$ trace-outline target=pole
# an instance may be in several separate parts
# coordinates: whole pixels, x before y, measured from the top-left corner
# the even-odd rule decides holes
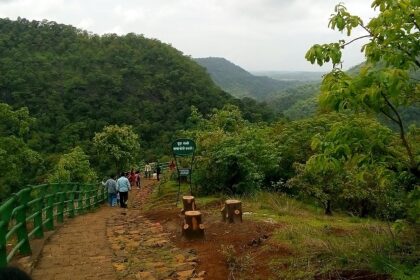
[[[192,157],[191,162],[191,166],[189,174],[190,178],[190,195],[193,196],[192,185],[192,177],[193,165],[195,152],[194,151]]]
[[[174,152],[173,154],[175,161],[178,177],[178,190],[176,202],[176,207],[177,205],[179,200],[180,192],[180,188],[181,184],[180,179],[180,172],[178,166],[179,166],[177,160],[176,155]]]

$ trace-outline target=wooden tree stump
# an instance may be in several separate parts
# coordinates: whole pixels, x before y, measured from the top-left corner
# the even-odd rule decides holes
[[[182,215],[183,214],[187,211],[195,211],[196,209],[195,199],[194,196],[184,196],[182,197],[183,205],[183,209],[181,211]]]
[[[228,221],[230,223],[242,222],[242,205],[241,201],[237,200],[226,200],[223,208],[221,211],[222,217],[224,222]]]
[[[200,238],[204,237],[204,226],[202,222],[201,212],[197,211],[186,211],[182,231],[183,236],[190,239],[195,238]]]

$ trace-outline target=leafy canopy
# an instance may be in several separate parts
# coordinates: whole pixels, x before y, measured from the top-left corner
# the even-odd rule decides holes
[[[391,170],[398,170],[399,159],[392,146],[393,138],[392,131],[365,115],[343,116],[343,120],[335,122],[327,133],[315,135],[312,139],[311,147],[314,153],[305,164],[296,164],[297,175],[288,182],[293,187],[298,188],[301,192],[319,199],[325,207],[325,213],[330,214],[334,206],[347,204],[351,210],[360,215],[366,215],[368,210],[379,212],[392,206],[384,205],[384,201],[391,201],[392,187],[396,187],[396,179],[397,173]]]
[[[50,176],[49,179],[50,182],[94,182],[97,178],[97,177],[94,171],[90,166],[89,157],[86,155],[81,147],[76,147],[68,153],[61,156],[56,166]]]
[[[134,132],[131,126],[123,125],[124,126],[111,125],[106,127],[100,132],[95,134],[93,141],[94,146],[101,159],[107,164],[116,168],[115,172],[119,172],[126,169],[130,168],[131,165],[134,164],[139,154],[140,150],[139,136]]]
[[[194,182],[200,186],[200,191],[204,193],[226,193],[231,195],[238,194],[252,193],[261,187],[266,174],[268,174],[275,169],[277,163],[272,142],[268,139],[267,128],[263,125],[254,125],[244,120],[241,113],[237,107],[230,105],[226,105],[222,110],[214,110],[212,115],[206,120],[193,108],[193,113],[189,119],[189,123],[192,127],[189,131],[185,132],[186,136],[196,139],[197,145],[196,157],[194,171]]]
[[[400,133],[401,143],[406,150],[409,168],[414,175],[420,176],[419,163],[416,159],[417,150],[413,150],[412,144],[408,142],[400,110],[401,106],[418,105],[420,100],[420,87],[418,81],[411,73],[419,71],[420,63],[420,33],[419,27],[420,13],[418,0],[376,0],[372,2],[371,8],[379,9],[379,14],[366,24],[357,16],[351,15],[343,4],[338,4],[335,9],[335,13],[330,18],[329,27],[340,32],[346,31],[347,36],[351,36],[354,28],[362,28],[367,34],[352,39],[348,41],[344,40],[334,43],[321,45],[317,44],[311,47],[306,54],[306,59],[313,63],[317,62],[320,66],[332,60],[333,70],[324,77],[321,88],[320,106],[326,109],[342,111],[350,110],[381,114],[397,125]],[[351,76],[340,69],[342,49],[353,42],[368,37],[368,42],[362,48],[367,60],[365,65],[357,75]]]
[[[26,184],[33,183],[34,179],[42,169],[43,164],[40,154],[30,148],[26,140],[27,136],[30,131],[30,127],[34,121],[30,116],[27,108],[22,108],[14,111],[9,105],[0,102],[0,191],[0,199],[6,197],[8,193],[17,191]]]

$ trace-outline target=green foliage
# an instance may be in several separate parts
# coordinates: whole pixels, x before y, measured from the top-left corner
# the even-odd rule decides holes
[[[33,148],[50,155],[63,153],[79,144],[91,157],[95,166],[100,166],[101,162],[96,162],[90,142],[96,132],[109,124],[132,125],[135,132],[142,136],[142,145],[145,157],[149,159],[159,157],[169,152],[169,145],[175,132],[183,128],[186,120],[190,114],[190,106],[194,105],[202,114],[209,114],[213,108],[219,108],[228,103],[235,104],[248,113],[245,117],[252,121],[271,117],[266,108],[251,102],[244,103],[233,98],[216,87],[204,69],[189,57],[167,44],[132,33],[121,36],[115,34],[97,35],[70,26],[48,21],[31,21],[19,18],[15,21],[0,18],[0,101],[10,104],[15,108],[26,107],[37,120],[33,128],[29,142]]]
[[[115,167],[114,172],[118,173],[122,171],[130,169],[138,158],[140,150],[139,136],[134,132],[131,126],[125,126],[111,125],[105,127],[102,132],[96,133],[93,139],[93,144],[103,164],[108,165],[109,170],[111,166]]]
[[[351,34],[352,29],[355,28],[360,25],[363,25],[363,21],[357,16],[353,16],[348,12],[347,11],[346,7],[342,4],[338,4],[335,8],[335,10],[336,14],[333,14],[330,19],[328,26],[329,27],[334,30],[336,28],[340,31],[347,30],[347,36],[350,36]]]
[[[420,224],[420,186],[417,185],[409,194],[407,198],[408,202],[407,210],[408,214],[408,220],[413,223],[416,224]]]
[[[267,99],[268,106],[276,112],[281,113],[288,117],[294,113],[290,113],[290,110],[293,110],[292,107],[299,104],[297,104],[298,102],[310,99],[316,98],[319,93],[320,89],[320,83],[312,83],[308,84],[300,85],[295,87],[286,89],[278,92],[276,94],[269,97]],[[312,115],[307,115],[304,117],[309,117]]]
[[[323,66],[324,62],[328,62],[331,60],[334,66],[340,63],[341,61],[341,57],[342,55],[340,49],[340,44],[338,43],[332,43],[328,44],[325,44],[321,45],[317,44],[310,48],[310,50],[306,53],[305,58],[311,62],[313,65],[316,61],[318,65]]]
[[[0,200],[4,199],[12,192],[16,192],[27,184],[34,182],[42,169],[43,163],[40,155],[29,147],[26,140],[30,131],[30,126],[35,120],[29,116],[28,108],[22,108],[14,111],[9,105],[0,102],[0,191]]]
[[[188,136],[193,138],[197,141],[196,164],[193,175],[194,177],[194,182],[200,186],[200,190],[204,193],[215,193],[240,194],[251,193],[260,188],[266,174],[275,169],[276,165],[276,159],[273,152],[275,148],[270,141],[266,132],[266,128],[262,125],[257,126],[250,124],[243,119],[238,108],[229,105],[220,110],[215,110],[208,120],[194,113],[190,118],[190,122],[196,124],[195,129],[188,132]]]
[[[222,88],[225,91],[236,97],[241,98],[246,97],[258,100],[264,100],[268,97],[279,91],[296,85],[296,82],[276,80],[265,76],[255,76],[238,66],[223,58],[209,57],[207,58],[198,58],[194,60],[205,68],[216,84]]]
[[[321,46],[317,44],[309,49],[305,57],[312,63],[316,62],[321,65],[332,60],[334,69],[331,73],[325,76],[321,88],[320,105],[326,109],[364,111],[383,115],[398,126],[402,145],[406,150],[409,161],[408,167],[413,174],[420,178],[420,162],[415,159],[418,151],[414,150],[406,138],[406,133],[399,109],[403,106],[413,105],[419,102],[420,90],[418,81],[410,76],[410,72],[418,72],[420,65],[420,47],[418,43],[420,39],[418,1],[402,0],[397,1],[383,0],[376,0],[372,2],[372,8],[379,8],[379,14],[373,18],[365,25],[359,17],[351,15],[342,4],[336,6],[335,13],[331,17],[329,24],[331,28],[340,31],[347,30],[347,36],[351,36],[352,30],[360,26],[368,34],[353,39],[349,41],[341,40],[337,43],[327,44]],[[367,62],[358,75],[351,76],[334,67],[341,61],[342,49],[354,41],[363,38],[368,38],[369,42],[363,46],[362,50],[367,58]]]
[[[393,136],[390,130],[364,115],[347,117],[343,120],[333,124],[329,132],[313,136],[311,146],[315,153],[308,160],[305,165],[301,164],[296,166],[299,175],[289,181],[290,186],[299,188],[303,192],[320,200],[324,206],[327,213],[331,213],[331,207],[334,205],[362,216],[373,212],[388,217],[398,215],[402,207],[400,199],[396,200],[394,189],[398,188],[397,183],[397,173],[392,170],[401,170],[400,161],[392,145]]]
[[[81,147],[76,147],[68,153],[61,156],[57,164],[52,172],[49,177],[49,182],[82,182],[80,183],[94,182],[97,178],[97,177],[93,169],[91,168],[88,155],[86,155]]]
[[[328,131],[333,123],[342,116],[335,114],[330,114],[328,115],[322,115],[302,120],[294,121],[287,123],[277,123],[271,127],[270,138],[274,141],[275,149],[278,159],[278,169],[276,173],[271,175],[271,181],[276,181],[280,179],[286,180],[295,176],[295,170],[293,166],[296,163],[305,163],[313,153],[311,146],[312,137],[316,134],[322,135]]]
[[[284,115],[288,118],[292,120],[296,120],[310,117],[315,115],[318,108],[318,99],[315,97],[297,101],[294,105],[285,111],[284,110]]]
[[[13,110],[10,106],[4,103],[0,103],[0,121],[1,119],[0,128],[0,134],[3,136],[7,136],[14,135],[20,137],[26,136],[28,134],[30,126],[36,120],[30,117],[28,109],[25,107],[17,110]]]

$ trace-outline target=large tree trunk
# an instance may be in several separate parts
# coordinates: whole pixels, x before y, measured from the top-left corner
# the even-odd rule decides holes
[[[184,196],[182,197],[183,205],[183,209],[181,211],[182,215],[183,214],[187,211],[195,211],[196,209],[195,199],[194,196]]]
[[[189,239],[198,238],[200,238],[204,237],[204,226],[202,222],[201,212],[197,211],[186,211],[185,214],[184,225],[183,223],[182,232],[183,236],[184,236]]]
[[[223,208],[221,211],[223,221],[227,221],[230,223],[242,222],[242,206],[241,201],[237,200],[226,200]]]

